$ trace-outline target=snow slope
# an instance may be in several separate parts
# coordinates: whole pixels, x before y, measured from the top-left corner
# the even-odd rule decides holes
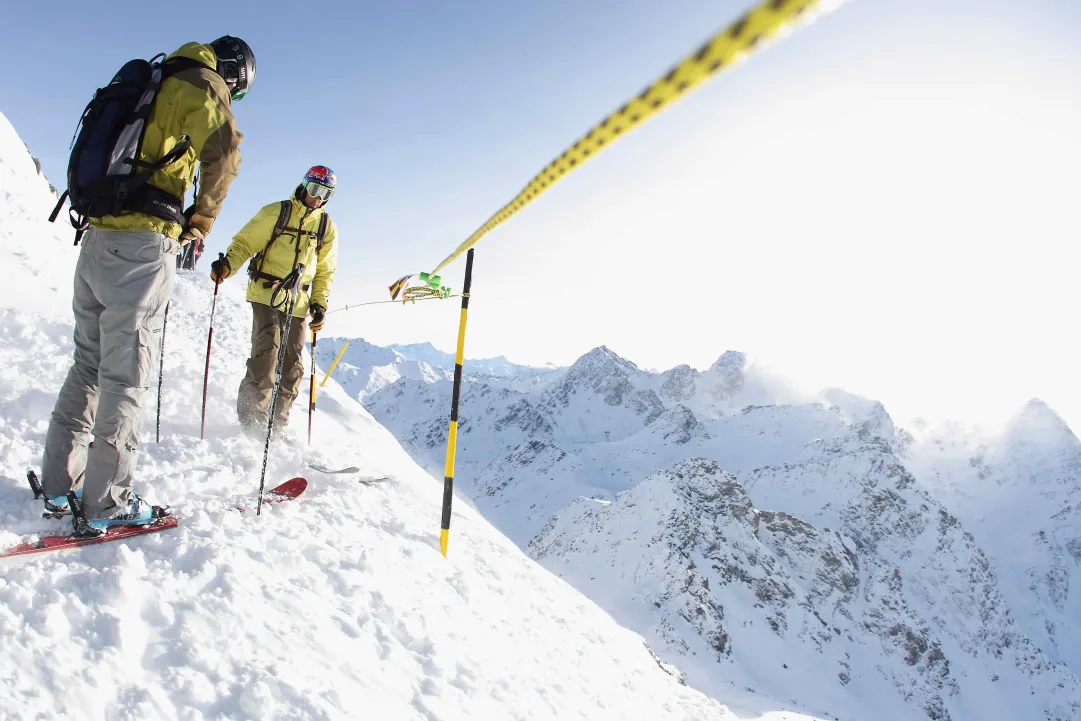
[[[464,503],[456,505],[449,561],[439,555],[437,540],[441,487],[413,463],[388,432],[332,381],[320,397],[313,448],[296,439],[274,444],[268,473],[271,483],[304,473],[312,485],[298,502],[269,507],[261,517],[228,509],[234,498],[250,498],[257,485],[262,443],[240,433],[231,407],[245,359],[249,322],[241,283],[226,283],[219,298],[209,396],[207,441],[198,440],[200,390],[211,284],[201,273],[179,277],[167,324],[161,443],[154,443],[153,396],[148,394],[138,488],[154,501],[171,503],[184,518],[179,529],[132,540],[8,561],[0,569],[0,715],[5,719],[181,719],[212,718],[293,719],[734,719],[720,704],[687,687],[646,648],[641,637],[622,628],[583,596],[536,565]],[[68,228],[43,222],[54,198],[7,120],[0,116],[0,261],[10,286],[0,297],[0,546],[65,527],[62,522],[41,519],[22,477],[39,460],[49,412],[71,357],[70,283],[76,255]],[[363,475],[389,475],[387,484],[362,486],[354,476],[326,476],[305,467],[305,459],[361,467]],[[804,718],[759,699],[763,719]],[[294,410],[294,427],[305,425],[303,403]]]

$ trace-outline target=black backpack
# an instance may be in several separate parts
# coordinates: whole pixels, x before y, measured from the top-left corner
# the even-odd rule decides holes
[[[208,67],[187,57],[168,60],[160,53],[149,61],[138,59],[127,62],[106,87],[98,89],[80,118],[73,141],[67,176],[68,186],[50,216],[50,221],[55,221],[66,197],[70,199],[70,220],[76,231],[76,246],[93,218],[120,214],[125,211],[145,213],[174,223],[184,224],[183,200],[147,183],[150,177],[178,160],[191,148],[191,140],[186,137],[157,162],[149,163],[139,160],[145,126],[161,83],[168,76],[182,70]]]

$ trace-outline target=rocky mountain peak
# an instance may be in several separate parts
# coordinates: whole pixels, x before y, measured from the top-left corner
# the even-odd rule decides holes
[[[726,372],[737,371],[741,373],[745,370],[748,362],[748,357],[746,353],[730,350],[726,350],[710,368],[711,371],[720,372]]]
[[[666,410],[650,425],[654,433],[659,433],[664,440],[678,444],[684,444],[690,441],[696,432],[700,429],[701,425],[692,411],[682,404],[678,404]]]
[[[639,371],[638,367],[632,362],[623,358],[603,345],[593,349],[576,360],[570,369],[568,375],[576,375],[585,374],[594,375],[600,373],[617,373],[623,375]]]
[[[745,379],[745,373],[749,359],[746,354],[741,352],[728,350],[710,367],[709,372],[720,378],[722,384],[712,393],[718,397],[729,397],[743,389]]]
[[[675,401],[682,401],[693,397],[696,391],[695,378],[698,372],[685,363],[662,373],[663,382],[661,387],[663,395]]]
[[[1022,446],[1030,447],[1034,450],[1055,448],[1072,449],[1081,449],[1081,442],[1062,418],[1043,401],[1037,398],[1031,398],[1010,420],[1007,424],[1004,435],[1006,443],[1014,447]]]

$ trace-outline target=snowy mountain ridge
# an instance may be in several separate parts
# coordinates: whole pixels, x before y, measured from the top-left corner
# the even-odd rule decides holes
[[[334,373],[336,381],[361,403],[373,394],[400,379],[413,379],[428,383],[453,379],[454,355],[437,350],[430,343],[405,345],[376,346],[362,339],[329,338],[321,338],[316,353],[317,360],[325,367],[329,367],[345,344],[349,343]],[[548,376],[558,369],[553,366],[540,368],[515,364],[501,356],[496,358],[468,360],[469,378],[481,378],[490,383],[521,389],[536,387]]]
[[[1000,540],[970,532],[967,517],[927,474],[924,444],[896,427],[882,404],[832,387],[809,397],[756,369],[743,353],[728,352],[704,372],[683,365],[660,374],[647,372],[600,346],[534,390],[516,391],[475,379],[463,386],[456,480],[478,509],[534,557],[592,597],[621,622],[644,634],[663,659],[679,668],[690,684],[720,699],[746,687],[781,696],[795,687],[762,659],[780,659],[803,680],[789,700],[826,717],[847,700],[858,718],[1006,719],[1021,718],[1072,719],[1081,717],[1079,667],[1024,618],[1030,605],[1014,563],[1002,555]],[[368,397],[366,406],[434,476],[441,476],[450,383],[402,380]],[[999,453],[1012,459],[1026,447],[1030,464],[1060,447],[1070,460],[1077,439],[1043,403],[1034,400],[1015,420]],[[1078,542],[1065,541],[1039,573],[1052,599],[1064,572],[1076,572]],[[1080,501],[1081,473],[1067,463],[1055,487]],[[1055,616],[1059,647],[1081,640],[1064,612]],[[1019,556],[1040,543],[1038,534],[1017,547]]]

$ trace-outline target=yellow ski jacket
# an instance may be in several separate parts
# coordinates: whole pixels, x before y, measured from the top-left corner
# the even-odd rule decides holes
[[[195,42],[185,44],[169,57],[191,58],[207,67],[187,69],[165,78],[155,99],[144,133],[140,159],[147,162],[157,162],[186,137],[191,139],[191,149],[173,164],[151,176],[149,183],[182,200],[192,183],[197,162],[201,164],[199,196],[195,201],[195,213],[212,219],[217,217],[230,185],[238,173],[240,162],[239,146],[243,137],[237,129],[231,110],[230,92],[225,82],[216,71],[217,57],[210,47]],[[92,219],[92,225],[105,230],[128,231],[152,230],[178,239],[182,226],[163,219],[137,212],[126,212],[120,215]]]
[[[322,247],[317,249],[317,234],[325,208],[309,209],[294,197],[291,201],[290,217],[282,234],[270,242],[281,211],[281,202],[274,202],[263,207],[234,237],[227,251],[226,257],[233,274],[237,274],[243,263],[266,250],[261,260],[254,260],[255,270],[263,275],[250,279],[246,300],[270,306],[275,280],[285,278],[299,262],[305,265],[293,317],[305,317],[312,302],[326,309],[337,263],[337,230],[333,220],[329,219]],[[278,299],[280,303],[286,296],[283,292]]]

